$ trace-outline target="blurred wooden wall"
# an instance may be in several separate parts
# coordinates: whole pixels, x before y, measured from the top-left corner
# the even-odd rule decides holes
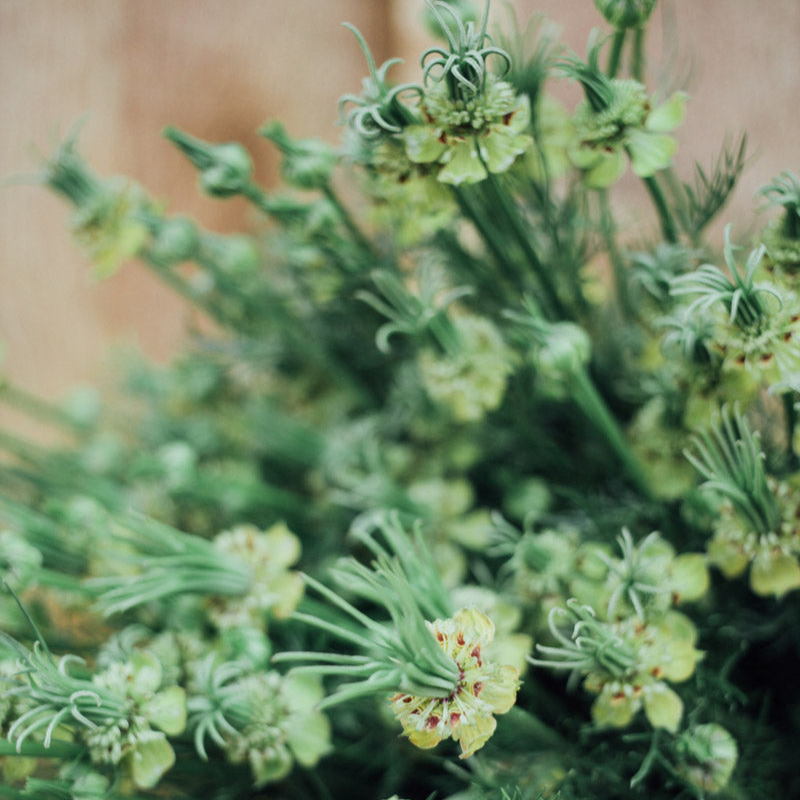
[[[169,204],[169,211],[194,214],[209,228],[224,231],[248,224],[248,211],[236,201],[214,202],[200,197],[192,169],[160,135],[169,122],[209,140],[241,140],[253,150],[259,179],[269,184],[275,179],[276,157],[254,131],[267,119],[280,118],[293,134],[337,140],[336,99],[344,92],[359,92],[366,65],[352,37],[339,23],[348,19],[362,30],[380,61],[394,54],[407,58],[397,77],[416,77],[418,52],[430,42],[418,23],[423,0],[0,0],[0,180],[35,170],[39,152],[47,154],[79,118],[85,116],[79,147],[101,174],[126,173]],[[79,382],[98,380],[111,342],[133,339],[152,357],[164,360],[179,346],[188,310],[143,269],[130,263],[109,281],[93,285],[86,261],[69,239],[66,205],[38,186],[13,185],[0,188],[0,339],[8,349],[3,370],[22,386],[54,398]],[[679,165],[686,175],[693,157],[708,166],[726,132],[749,131],[755,155],[731,215],[745,218],[754,190],[783,168],[800,169],[800,6],[797,0],[665,0],[651,37],[666,60],[676,50],[692,68],[687,76],[692,100],[683,130]],[[513,0],[520,20],[543,10],[563,27],[563,41],[583,55],[588,30],[599,22],[591,0]],[[495,0],[494,18],[502,19],[504,4]],[[559,89],[575,100],[574,88]]]

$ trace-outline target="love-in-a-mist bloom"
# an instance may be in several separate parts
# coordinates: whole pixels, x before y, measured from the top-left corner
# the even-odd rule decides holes
[[[470,756],[484,745],[496,728],[495,714],[504,714],[514,705],[519,684],[519,670],[514,667],[491,662],[484,659],[483,652],[494,636],[494,626],[490,619],[475,608],[465,608],[456,612],[452,618],[425,623],[435,636],[445,654],[454,661],[459,670],[458,686],[450,695],[443,697],[420,696],[400,692],[391,698],[392,710],[401,722],[404,732],[413,744],[424,749],[431,748],[447,737],[460,741],[462,759]]]

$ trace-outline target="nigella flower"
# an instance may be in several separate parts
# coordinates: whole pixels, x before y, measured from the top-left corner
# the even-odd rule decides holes
[[[584,183],[591,188],[606,188],[618,180],[625,171],[627,154],[634,173],[640,177],[648,177],[669,166],[677,149],[677,141],[667,134],[681,123],[685,114],[686,94],[678,91],[662,104],[654,108],[644,86],[635,80],[610,79],[600,70],[598,62],[600,42],[590,46],[586,63],[573,56],[561,65],[564,73],[582,84],[586,97],[576,108],[573,119],[575,135],[568,149],[569,156],[575,166],[584,171]]]
[[[245,595],[238,597],[216,597],[211,601],[209,616],[220,629],[262,624],[266,615],[284,619],[295,609],[303,594],[304,586],[301,574],[289,569],[300,557],[300,542],[282,521],[273,525],[265,532],[253,525],[240,525],[216,535],[213,547],[221,553],[242,559],[249,566],[252,577],[250,588]]]
[[[392,710],[403,726],[403,730],[413,744],[423,749],[432,748],[445,738],[457,739],[462,749],[461,758],[466,758],[482,747],[491,736],[496,728],[495,714],[504,714],[514,705],[519,684],[519,670],[514,667],[498,664],[485,660],[483,650],[494,638],[494,626],[490,619],[475,608],[462,608],[452,618],[425,623],[444,652],[458,666],[459,676],[456,689],[445,697],[418,696],[412,693],[398,693],[391,698]]]
[[[361,697],[390,698],[391,707],[413,745],[428,749],[450,736],[460,742],[463,759],[482,747],[497,727],[494,715],[508,712],[514,704],[519,683],[519,669],[487,659],[485,651],[494,637],[494,624],[483,613],[472,607],[450,612],[451,599],[434,568],[419,526],[414,527],[413,538],[404,530],[397,512],[377,511],[357,521],[352,533],[377,557],[370,569],[354,560],[343,561],[333,572],[338,582],[352,594],[386,609],[392,621],[378,622],[308,575],[307,585],[359,625],[340,624],[341,614],[322,611],[318,616],[297,612],[293,616],[359,649],[358,655],[335,652],[286,652],[275,655],[273,662],[311,662],[295,668],[292,672],[339,676],[346,681],[318,705],[320,709]]]
[[[511,84],[491,75],[486,78],[485,91],[474,96],[453,98],[444,82],[427,88],[420,107],[427,120],[427,124],[413,125],[406,128],[402,135],[408,157],[413,163],[438,165],[437,181],[455,185],[479,182],[487,177],[488,173],[501,173],[509,169],[516,159],[531,147],[533,140],[528,131],[530,124],[530,105],[527,96],[517,95]]]
[[[742,575],[750,566],[749,579],[751,590],[758,595],[782,597],[786,592],[800,588],[800,491],[789,482],[778,482],[766,473],[759,434],[751,431],[745,419],[737,412],[731,413],[729,408],[723,408],[719,420],[707,431],[700,432],[694,439],[694,452],[687,453],[687,457],[706,480],[702,488],[717,495],[722,501],[718,516],[713,525],[713,536],[707,547],[710,562],[719,568],[728,579]]]
[[[595,724],[600,727],[626,727],[642,708],[652,727],[676,732],[683,714],[683,703],[680,697],[666,682],[683,682],[691,676],[702,653],[694,647],[697,634],[693,623],[679,612],[669,611],[655,624],[644,624],[634,616],[613,623],[598,620],[593,609],[572,598],[566,602],[566,608],[555,608],[550,612],[548,623],[551,635],[559,646],[536,645],[543,658],[528,658],[531,664],[570,671],[575,675],[585,676],[583,687],[596,696],[591,711]],[[573,627],[569,639],[560,628],[560,620]]]

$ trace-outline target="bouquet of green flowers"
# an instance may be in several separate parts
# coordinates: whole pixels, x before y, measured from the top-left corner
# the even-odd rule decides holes
[[[418,82],[396,84],[351,25],[369,71],[360,91],[340,98],[341,147],[293,137],[276,121],[259,131],[280,151],[285,190],[269,193],[255,182],[250,154],[237,142],[210,143],[170,126],[165,134],[196,168],[203,191],[216,198],[244,197],[266,221],[256,234],[219,235],[167,210],[131,180],[97,175],[79,154],[74,133],[44,162],[39,178],[71,205],[74,236],[103,277],[135,257],[211,319],[167,369],[129,357],[119,397],[109,403],[87,389],[50,405],[5,380],[0,396],[61,433],[52,447],[0,431],[0,561],[6,590],[0,598],[0,797],[48,800],[147,797],[500,800],[799,797],[800,690],[794,689],[800,643],[800,477],[797,393],[800,389],[800,181],[787,170],[758,193],[770,221],[747,243],[728,225],[722,243],[705,240],[745,166],[745,139],[726,144],[711,167],[682,178],[672,165],[688,95],[655,96],[646,85],[646,33],[656,0],[594,0],[602,17],[582,56],[562,49],[544,20],[497,29],[469,3],[432,1],[425,12],[442,43],[423,52]],[[653,229],[634,246],[621,228],[610,189],[630,168],[652,208]],[[571,112],[549,92],[550,80],[574,81],[584,97]]]

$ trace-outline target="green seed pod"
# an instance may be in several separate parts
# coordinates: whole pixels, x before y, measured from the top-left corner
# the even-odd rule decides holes
[[[634,28],[643,25],[648,19],[656,4],[656,0],[595,0],[595,5],[608,23],[618,29]]]

